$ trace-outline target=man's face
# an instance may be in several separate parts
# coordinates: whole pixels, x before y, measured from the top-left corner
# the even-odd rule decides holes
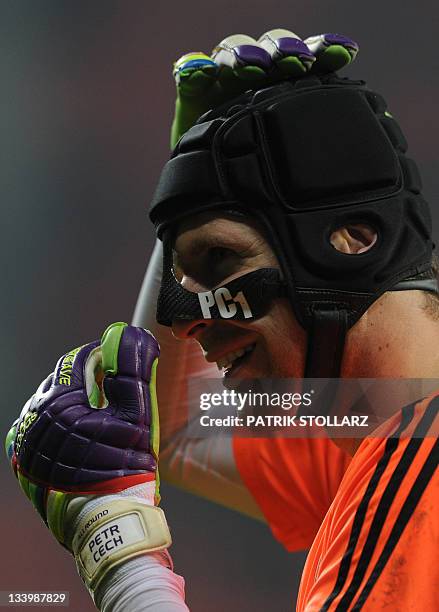
[[[306,340],[305,331],[299,325],[286,298],[278,298],[273,301],[266,315],[250,322],[223,320],[174,321],[173,332],[180,339],[196,339],[202,347],[206,360],[217,364],[227,378],[254,378],[303,377]],[[176,276],[184,288],[193,292],[205,291],[224,284],[239,276],[258,269],[269,267],[279,268],[278,262],[260,225],[254,220],[226,214],[202,213],[186,220],[179,225],[174,247],[174,269]]]

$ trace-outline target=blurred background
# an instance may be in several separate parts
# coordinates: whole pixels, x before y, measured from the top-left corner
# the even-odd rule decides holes
[[[174,90],[170,66],[184,52],[210,49],[228,34],[242,32],[256,37],[274,27],[286,27],[304,37],[324,31],[345,33],[360,43],[359,59],[344,74],[366,79],[369,85],[385,95],[391,111],[400,122],[409,141],[409,152],[419,164],[437,228],[439,177],[436,166],[439,57],[436,44],[439,10],[435,2],[402,3],[398,1],[338,2],[227,0],[210,4],[204,1],[155,3],[145,0],[0,0],[1,124],[2,259],[1,434],[3,438],[22,405],[66,350],[98,337],[110,322],[130,319],[153,243],[153,233],[145,212],[160,171],[169,154],[169,127],[173,112]],[[173,554],[176,570],[186,576],[187,600],[193,612],[238,612],[287,611],[293,607],[305,554],[286,554],[263,525],[164,485],[163,502],[174,537]],[[2,566],[0,590],[70,590],[70,609],[85,611],[94,609],[68,554],[56,544],[14,481],[6,461],[0,461]]]

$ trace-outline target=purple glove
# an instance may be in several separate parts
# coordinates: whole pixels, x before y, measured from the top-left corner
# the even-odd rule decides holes
[[[45,500],[50,489],[66,492],[85,493],[114,493],[134,485],[156,480],[159,439],[159,425],[155,386],[155,373],[160,348],[154,337],[144,329],[117,322],[106,330],[101,341],[92,342],[69,352],[58,361],[55,371],[41,385],[36,393],[28,402],[7,436],[6,445],[9,458],[22,487],[45,520],[46,516]],[[103,396],[95,379],[100,371],[103,376]],[[158,499],[158,477],[156,495]]]

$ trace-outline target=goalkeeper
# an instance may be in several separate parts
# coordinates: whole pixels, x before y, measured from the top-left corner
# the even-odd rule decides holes
[[[160,281],[160,252],[149,268],[134,322],[148,322],[148,297],[160,282],[157,316],[184,344],[167,353],[181,383],[187,375],[213,377],[213,362],[227,379],[289,377],[437,378],[437,280],[432,254],[431,222],[415,163],[406,157],[407,143],[381,97],[358,82],[325,75],[325,66],[355,55],[355,47],[346,39],[318,36],[306,41],[317,59],[312,60],[292,33],[276,30],[255,41],[231,36],[214,51],[215,63],[223,63],[216,81],[211,75],[215,68],[209,58],[189,56],[176,66],[180,91],[176,117],[205,86],[210,103],[216,94],[222,103],[229,88],[240,90],[234,72],[253,81],[258,77],[271,88],[245,94],[200,118],[198,125],[184,133],[161,177],[150,213],[163,244],[163,270]],[[290,551],[312,545],[299,591],[298,610],[435,609],[439,582],[435,561],[437,489],[437,392],[422,402],[423,391],[401,386],[385,407],[390,417],[372,439],[335,440],[345,453],[326,440],[247,439],[188,441],[183,426],[185,416],[173,409],[176,397],[168,382],[164,425],[162,465],[169,481],[254,516],[262,513],[275,535]],[[271,59],[279,72],[309,70],[309,75],[283,87],[262,76]],[[295,48],[298,57],[286,62],[283,50]],[[420,558],[428,559],[425,572],[418,572]],[[179,121],[174,122],[174,134],[180,137]],[[181,409],[184,386],[177,389]],[[164,333],[159,337],[163,347],[168,339]]]
[[[80,573],[101,609],[160,610],[185,610],[182,580],[173,573],[167,550],[170,540],[164,517],[154,506],[152,488],[156,492],[157,424],[154,396],[154,361],[158,349],[143,330],[118,324],[108,330],[101,341],[67,354],[27,406],[8,437],[8,451],[22,486],[59,541],[74,553]],[[406,456],[405,443],[384,449],[385,466],[380,458],[382,446],[376,445],[377,469],[386,474],[369,493],[368,505],[353,480],[371,449],[359,449],[350,469],[349,455],[327,440],[232,441],[189,446],[184,435],[185,411],[176,412],[184,399],[183,384],[188,373],[207,370],[195,348],[176,350],[174,340],[164,331],[159,334],[166,361],[162,371],[162,420],[164,424],[162,466],[168,479],[190,490],[267,521],[276,536],[290,551],[310,545],[333,499],[332,511],[313,546],[299,593],[299,609],[347,609],[357,599],[355,606],[392,605],[401,599],[407,608],[424,592],[423,605],[428,609],[435,600],[433,576],[428,576],[420,589],[406,580],[404,570],[399,573],[398,588],[391,594],[379,581],[386,580],[389,567],[382,555],[394,552],[401,523],[397,512],[405,512],[404,489],[400,486],[389,517],[389,533],[382,533],[372,506],[389,502],[387,478]],[[318,75],[340,68],[355,55],[356,45],[342,37],[315,36],[305,45],[290,32],[276,31],[263,36],[260,42],[234,37],[223,42],[214,53],[215,62],[203,56],[186,58],[175,68],[179,90],[174,137],[184,132],[201,112],[250,86],[254,89],[313,70]],[[213,322],[223,330],[221,341],[226,344],[238,329],[252,336],[248,373],[268,373],[257,339],[262,332],[274,374],[303,375],[307,340],[290,313],[287,318],[281,302],[270,313],[279,332],[285,319],[291,320],[290,334],[295,338],[296,370],[283,370],[282,352],[275,350],[270,326],[264,331],[264,318],[247,323]],[[240,356],[234,351],[215,355],[213,333],[207,342],[206,331],[215,327],[175,311],[174,332],[182,338],[197,338],[210,358],[230,376]],[[412,457],[414,484],[422,474],[423,489],[414,494],[407,488],[413,516],[432,501],[431,461],[428,444],[422,443]],[[333,245],[344,253],[367,253],[377,238],[359,223],[355,233],[345,228],[334,236]],[[257,225],[227,218],[229,231],[237,222],[243,234],[250,232],[260,248],[259,264],[276,268],[277,263]],[[154,298],[154,267],[146,278],[134,321],[146,325]],[[431,423],[436,411],[425,404],[405,413],[397,430],[424,424],[423,409]],[[183,278],[190,279],[193,268],[185,250],[185,237],[194,229],[184,225],[180,228]],[[229,251],[225,248],[212,271],[225,283],[224,269],[230,270]],[[347,492],[357,490],[350,516],[343,520]],[[423,338],[434,342],[433,327],[422,319]],[[374,543],[375,534],[383,535],[383,553]],[[351,517],[356,539],[348,542]],[[328,520],[339,526],[336,533],[328,532]],[[417,281],[405,290],[430,287]],[[102,370],[104,396],[97,383]],[[401,364],[402,375],[410,371],[407,363]],[[156,254],[151,265],[157,267],[161,256]],[[358,524],[360,508],[368,511]],[[417,508],[424,487],[428,493]],[[339,541],[338,553],[330,544]],[[371,547],[379,556],[371,560]],[[352,545],[361,557],[352,556]],[[375,564],[375,573],[364,575]],[[222,82],[216,77],[221,66]],[[203,233],[212,229],[201,224]],[[336,491],[345,472],[344,484]],[[103,432],[96,438],[90,432]],[[413,520],[407,536],[412,535]]]

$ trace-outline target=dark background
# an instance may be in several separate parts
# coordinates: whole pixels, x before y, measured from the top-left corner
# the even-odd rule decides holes
[[[2,249],[1,436],[58,357],[68,349],[98,337],[110,322],[130,319],[154,239],[145,213],[161,167],[168,156],[169,127],[173,111],[172,62],[186,51],[209,50],[226,35],[239,32],[256,36],[273,27],[286,27],[305,37],[323,31],[343,32],[361,43],[359,59],[345,74],[366,79],[371,87],[383,93],[408,137],[411,155],[418,161],[424,179],[425,193],[437,218],[438,174],[434,164],[437,143],[438,61],[437,42],[439,14],[435,3],[325,1],[309,2],[237,0],[154,3],[150,1],[6,0],[0,1],[1,123],[1,163]],[[262,525],[163,485],[164,506],[174,534],[173,554],[177,570],[186,577],[188,602],[194,612],[238,612],[284,611],[292,609],[304,554],[287,555]],[[0,590],[70,590],[71,609],[85,611],[94,609],[68,554],[54,541],[11,477],[6,461],[0,463],[2,500],[1,517],[2,566]]]

